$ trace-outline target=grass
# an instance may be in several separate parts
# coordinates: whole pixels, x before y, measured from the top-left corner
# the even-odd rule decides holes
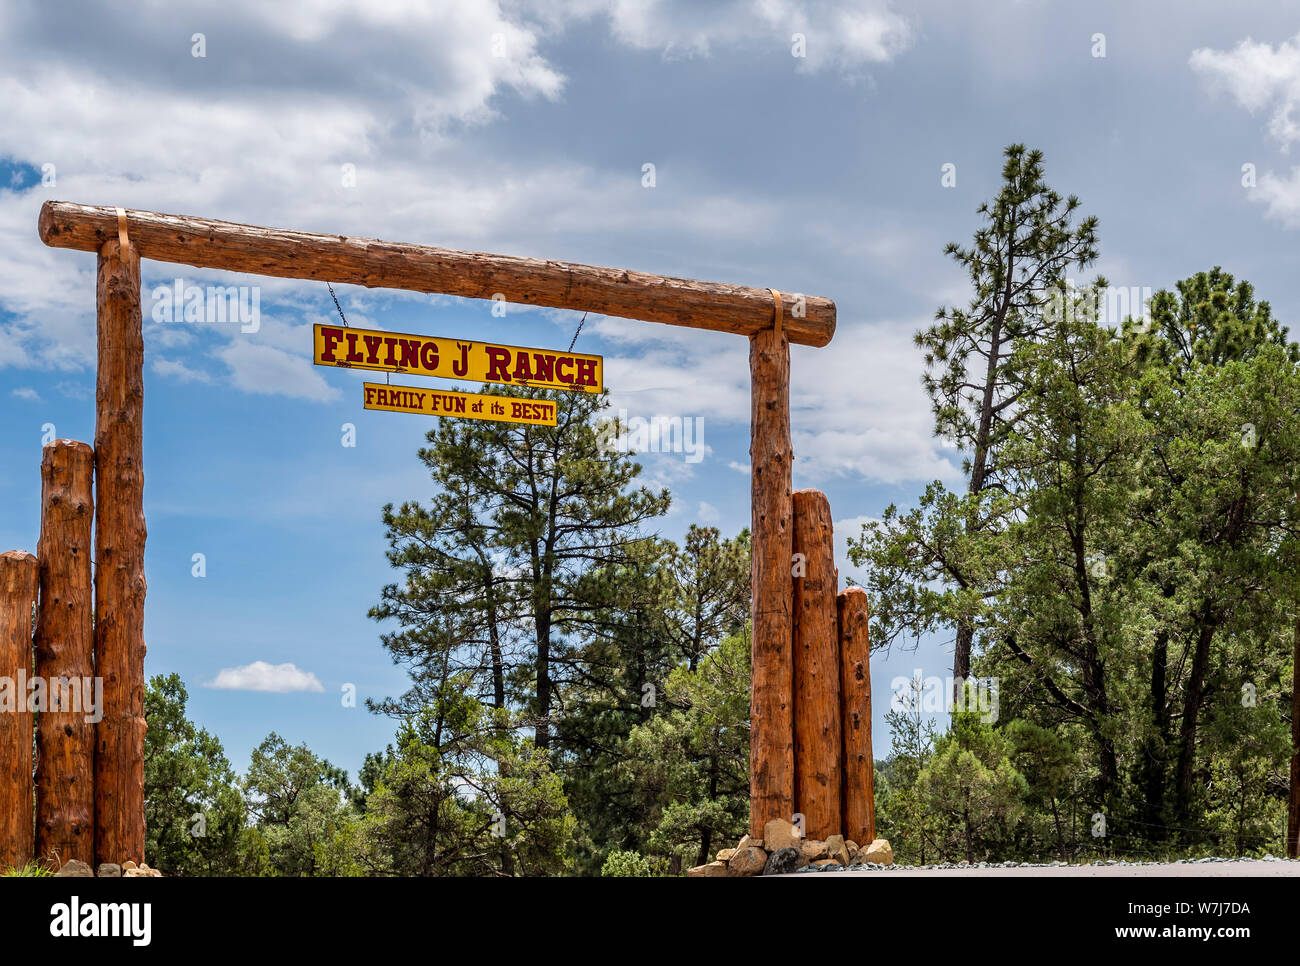
[[[0,877],[49,877],[54,875],[52,870],[34,861],[30,861],[21,867],[9,867],[0,873]]]

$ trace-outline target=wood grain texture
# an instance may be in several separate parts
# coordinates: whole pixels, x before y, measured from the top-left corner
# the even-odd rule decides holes
[[[869,630],[869,600],[862,587],[850,587],[839,594],[837,600],[843,740],[843,835],[864,846],[876,838],[874,797],[874,764],[872,744],[872,721]]]
[[[40,582],[35,639],[36,674],[45,682],[47,706],[38,719],[36,734],[36,856],[43,861],[52,860],[55,866],[73,860],[94,863],[94,715],[84,699],[94,697],[93,685],[88,696],[82,683],[94,678],[92,578],[93,486],[94,453],[88,444],[71,440],[57,440],[43,447],[41,467],[41,518],[38,550]]]
[[[507,302],[570,309],[749,336],[772,325],[774,301],[769,289],[699,281],[566,262],[452,250],[428,246],[269,228],[140,210],[126,210],[131,244],[143,258],[232,271],[489,299],[499,292]],[[46,245],[95,252],[119,236],[115,208],[46,201],[41,210],[38,233]],[[836,304],[827,298],[782,292],[783,325],[790,342],[815,346],[829,344],[835,330]]]
[[[140,262],[132,244],[124,261],[119,259],[117,238],[105,244],[98,258],[98,356],[95,452],[96,513],[95,540],[95,628],[96,672],[103,680],[103,718],[96,727],[95,777],[96,862],[144,862],[144,782],[143,775],[145,646],[143,628],[145,594],[144,555],[146,530],[143,507],[142,433],[143,405],[143,348],[140,301]]]
[[[766,821],[776,818],[790,820],[794,813],[793,694],[791,597],[792,517],[791,483],[792,461],[789,404],[789,342],[770,327],[750,338],[751,406],[752,576],[750,835],[761,839]]]
[[[13,711],[0,711],[0,870],[14,866],[21,867],[34,857],[33,790],[33,715],[26,710],[26,695],[17,693]],[[0,553],[0,674],[17,683],[20,676],[29,677],[33,672],[32,633],[33,606],[38,596],[38,561],[36,556],[22,551]]]
[[[804,815],[807,837],[822,840],[841,831],[841,744],[840,664],[836,609],[836,577],[830,504],[824,493],[806,488],[792,493],[794,566],[792,580],[794,729],[795,743],[795,809]]]

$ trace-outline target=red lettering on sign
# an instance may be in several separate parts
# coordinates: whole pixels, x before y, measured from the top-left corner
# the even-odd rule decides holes
[[[421,363],[425,369],[431,371],[436,369],[438,365],[438,350],[436,342],[428,341],[423,343],[420,351]]]
[[[536,368],[535,381],[550,382],[554,382],[554,372],[555,356],[541,353],[534,353],[534,361]]]
[[[595,369],[595,360],[587,359],[579,359],[576,364],[578,369],[577,380],[577,385],[588,386],[596,386]]]
[[[401,347],[401,367],[406,368],[418,368],[419,364],[419,358],[420,340],[416,339],[400,339],[399,343]]]
[[[485,381],[493,381],[512,382],[511,377],[507,369],[510,359],[510,350],[489,346],[484,348],[488,355],[489,366]]]
[[[514,378],[520,381],[532,381],[533,375],[529,360],[529,354],[525,352],[520,352],[517,357]]]
[[[343,337],[342,329],[330,327],[322,327],[321,332],[324,342],[324,346],[321,357],[322,361],[329,362],[335,362],[334,350],[335,346]]]
[[[396,366],[396,359],[395,348],[398,341],[396,338],[388,337],[383,340],[387,348],[387,354],[384,365],[388,366]]]
[[[378,351],[379,347],[382,343],[382,337],[378,336],[363,336],[363,342],[365,343],[367,351],[367,364],[373,365],[378,364]]]
[[[346,359],[349,362],[363,362],[364,356],[356,350],[356,345],[357,337],[355,333],[347,333],[346,338],[348,345],[348,353]]]
[[[575,361],[571,358],[567,357],[561,357],[556,364],[556,377],[559,382],[570,384],[574,383],[574,377],[571,375],[566,378],[564,371],[566,366],[571,367]]]

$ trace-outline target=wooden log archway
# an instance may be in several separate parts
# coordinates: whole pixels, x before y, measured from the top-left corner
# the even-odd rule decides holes
[[[446,294],[581,311],[743,335],[750,339],[752,536],[751,834],[760,838],[767,820],[793,816],[795,782],[792,650],[792,457],[789,402],[789,344],[826,346],[836,326],[836,305],[828,298],[584,265],[277,229],[153,212],[47,201],[40,212],[39,235],[47,246],[99,253],[97,410],[95,475],[97,508],[96,665],[113,678],[105,683],[105,714],[96,742],[97,855],[106,862],[142,852],[144,834],[142,748],[144,541],[141,435],[143,395],[139,262],[141,258],[237,272]]]

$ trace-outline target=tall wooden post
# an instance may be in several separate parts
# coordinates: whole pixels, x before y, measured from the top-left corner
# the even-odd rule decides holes
[[[869,604],[866,592],[860,587],[851,587],[837,595],[843,732],[843,828],[845,837],[865,846],[875,839],[874,779],[869,632]]]
[[[14,682],[14,707],[0,710],[0,871],[13,866],[21,867],[34,857],[33,815],[33,716],[27,709],[27,690],[16,685],[32,673],[32,616],[38,590],[38,562],[35,556],[19,550],[0,554],[0,674]]]
[[[144,861],[144,644],[143,625],[145,592],[142,442],[143,394],[143,345],[140,302],[140,261],[133,245],[119,258],[119,241],[110,239],[99,252],[97,285],[98,337],[95,456],[96,507],[95,636],[97,674],[104,680],[104,718],[97,724],[95,763],[96,801],[96,854],[98,862]]]
[[[71,440],[57,440],[43,447],[41,470],[42,492],[40,535],[38,547],[40,588],[35,637],[36,674],[44,681],[47,698],[36,730],[36,855],[41,860],[94,862],[94,712],[94,677],[91,550],[93,511],[92,487],[94,454],[89,445]]]
[[[795,766],[795,810],[804,815],[806,835],[821,840],[841,832],[841,742],[840,669],[836,608],[836,578],[830,503],[823,492],[807,489],[796,491],[792,496],[794,557],[792,587]]]
[[[752,577],[752,644],[750,802],[750,835],[760,839],[766,822],[775,818],[790,820],[794,812],[792,625],[792,505],[791,490],[792,456],[789,407],[789,343],[781,329],[765,329],[750,337],[751,403]]]

